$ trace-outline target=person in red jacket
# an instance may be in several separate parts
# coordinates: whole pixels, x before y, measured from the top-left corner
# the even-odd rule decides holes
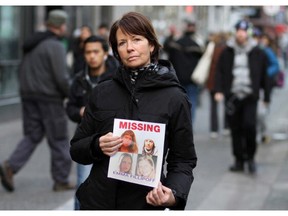
[[[213,53],[209,70],[209,74],[206,83],[205,87],[209,90],[210,96],[210,137],[213,138],[217,138],[220,131],[220,125],[218,109],[219,109],[219,104],[215,99],[215,82],[216,70],[219,57],[224,48],[226,47],[226,43],[228,38],[229,37],[227,33],[221,32],[220,33],[216,33],[213,35],[211,40],[215,43],[215,47]],[[228,135],[229,133],[229,129],[228,123],[227,116],[224,108],[223,121],[224,125],[223,135]]]

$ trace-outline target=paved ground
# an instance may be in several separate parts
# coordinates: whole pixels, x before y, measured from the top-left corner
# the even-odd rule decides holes
[[[233,161],[231,154],[230,141],[230,137],[221,136],[217,139],[210,139],[208,131],[208,120],[209,116],[208,107],[209,103],[207,91],[202,93],[201,105],[197,111],[196,121],[194,130],[196,150],[199,158],[198,165],[194,172],[195,176],[195,180],[191,188],[186,210],[288,210],[288,142],[283,135],[287,135],[288,129],[288,106],[287,102],[288,86],[283,89],[275,91],[273,102],[268,120],[269,124],[269,131],[274,138],[280,140],[274,140],[269,144],[258,144],[258,153],[256,159],[258,163],[258,174],[255,176],[251,176],[247,173],[241,174],[232,173],[228,171],[228,167]],[[72,210],[73,202],[73,191],[56,193],[51,190],[53,182],[50,177],[49,164],[49,151],[45,139],[23,169],[15,177],[15,183],[16,189],[14,193],[8,193],[0,186],[0,210]],[[3,161],[9,155],[16,145],[18,141],[22,136],[20,107],[17,105],[0,108],[0,161]],[[74,131],[75,124],[69,124],[71,137]],[[75,163],[71,175],[71,180],[75,181]]]
[[[12,193],[8,193],[0,186],[0,210],[49,210],[57,208],[62,205],[73,196],[74,191],[64,192],[58,192],[56,193],[52,191],[53,182],[50,175],[50,152],[46,140],[43,140],[38,147],[30,159],[20,172],[15,177],[15,192]],[[17,143],[22,137],[22,131],[21,110],[19,105],[12,105],[14,106],[2,107],[0,109],[0,160],[1,162],[6,159],[15,148]],[[76,181],[75,172],[75,164],[73,164],[71,176],[71,181]],[[75,125],[71,123],[69,125],[69,129],[71,136],[74,129]]]
[[[202,111],[208,107],[207,100],[203,100],[202,106],[197,115],[197,121],[195,127],[195,141],[199,159],[198,165],[195,171],[195,181],[191,189],[187,209],[195,210],[288,210],[288,140],[280,140],[281,135],[287,135],[288,131],[288,104],[286,103],[287,93],[287,86],[280,90],[276,89],[273,96],[273,101],[268,119],[268,125],[271,136],[278,140],[274,140],[269,144],[258,144],[258,151],[256,159],[258,163],[258,175],[252,176],[247,173],[243,174],[232,173],[228,171],[228,166],[234,161],[231,155],[230,138],[222,136],[215,140],[207,139],[207,124],[203,124],[202,121],[206,121],[207,112]]]

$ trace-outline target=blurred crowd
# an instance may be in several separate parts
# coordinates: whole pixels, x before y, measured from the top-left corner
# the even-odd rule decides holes
[[[225,47],[229,46],[229,42],[233,39],[237,31],[236,26],[228,32],[212,32],[206,37],[199,35],[197,31],[197,22],[185,21],[186,23],[186,29],[183,30],[183,33],[179,33],[175,26],[172,25],[169,29],[169,34],[166,38],[163,44],[164,49],[163,58],[168,58],[173,64],[176,70],[179,79],[183,86],[188,83],[194,86],[194,93],[197,95],[196,98],[190,97],[194,107],[192,117],[196,117],[195,111],[196,107],[201,105],[201,93],[205,90],[209,91],[210,95],[210,138],[217,138],[221,133],[226,136],[230,134],[227,118],[226,111],[224,110],[223,120],[219,120],[219,105],[215,98],[215,79],[218,60],[221,53]],[[271,33],[271,29],[267,30],[262,26],[254,26],[249,20],[243,19],[242,22],[247,33],[246,39],[252,40],[267,54],[267,72],[270,79],[270,95],[274,87],[279,88],[283,88],[285,72],[288,62],[287,58],[288,46],[286,39],[286,34],[277,33],[275,29]],[[268,112],[268,107],[264,107],[259,101],[258,129],[261,135],[259,142],[269,143],[271,139],[267,133],[265,124],[263,122]],[[181,53],[181,48],[175,42],[177,41],[179,45],[181,42],[186,49],[188,46],[200,48],[197,52],[191,51],[188,55],[188,51],[183,49],[182,54],[186,52],[187,56],[187,64]],[[182,78],[182,70],[187,70],[189,67],[190,74],[187,73],[187,77]],[[202,70],[201,77],[192,77],[191,73],[197,73]],[[205,60],[205,67],[200,67]],[[188,35],[184,43],[182,42],[186,35]],[[196,58],[195,61],[190,59]],[[218,127],[221,125],[222,129]],[[201,56],[202,59],[200,64]]]
[[[191,111],[193,123],[197,115],[196,110],[201,102],[201,93],[206,89],[210,95],[210,114],[210,137],[213,139],[217,138],[221,133],[225,136],[230,135],[232,152],[235,162],[229,168],[230,171],[240,172],[244,171],[246,162],[248,167],[248,171],[254,175],[257,171],[257,165],[255,161],[255,157],[258,143],[270,143],[271,139],[267,127],[267,116],[273,101],[273,89],[283,87],[285,72],[285,68],[287,65],[287,45],[283,44],[283,40],[282,35],[275,32],[267,31],[262,27],[254,26],[246,18],[238,21],[230,32],[213,32],[206,38],[201,37],[196,31],[197,23],[186,21],[186,27],[180,36],[172,26],[170,29],[170,34],[166,39],[164,43],[164,48],[165,54],[172,63],[175,69],[180,82],[186,90],[192,105]],[[223,103],[223,113],[220,114],[219,103]],[[221,115],[224,119],[218,119]]]
[[[173,24],[169,29],[169,33],[163,42],[163,49],[161,55],[162,58],[170,60],[176,69],[179,80],[187,92],[193,105],[191,109],[193,122],[196,117],[196,108],[201,105],[201,94],[203,90],[207,90],[211,93],[210,132],[211,138],[217,138],[221,132],[227,136],[229,133],[227,117],[224,112],[223,124],[218,121],[218,107],[217,103],[214,99],[215,89],[214,90],[216,68],[217,62],[221,52],[229,40],[235,36],[235,28],[228,32],[212,32],[206,37],[198,34],[197,29],[197,23],[185,20],[185,29],[180,33]],[[249,26],[246,31],[248,37],[256,41],[259,46],[264,50],[271,65],[268,74],[272,79],[274,87],[281,88],[283,84],[283,80],[285,75],[285,69],[288,64],[287,56],[288,50],[288,44],[285,40],[285,35],[278,34],[277,32],[265,31],[265,28],[258,26],[254,26],[247,20],[245,20]],[[64,38],[69,42],[67,48],[67,65],[72,76],[84,66],[83,48],[82,47],[83,41],[90,35],[95,33],[107,39],[109,34],[109,25],[103,23],[95,31],[88,26],[84,25],[74,30],[72,36]],[[198,62],[208,47],[208,43],[213,44],[212,52],[210,51],[209,69],[205,68],[209,72],[203,71],[203,78],[199,81],[191,81],[190,77]],[[265,126],[262,125],[260,131],[265,134],[261,138],[262,142],[268,143],[270,139],[264,130]],[[176,41],[185,47],[190,47],[193,51],[182,50],[177,47]],[[188,60],[186,63],[183,57],[183,53],[188,55]],[[180,72],[183,70],[187,70],[188,67],[191,73]],[[260,105],[262,112],[269,112]],[[224,126],[223,129],[218,128],[220,124]]]

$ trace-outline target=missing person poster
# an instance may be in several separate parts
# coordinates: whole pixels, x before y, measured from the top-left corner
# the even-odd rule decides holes
[[[113,134],[122,137],[123,141],[122,145],[116,154],[110,157],[108,173],[108,177],[133,183],[152,187],[156,187],[160,180],[163,157],[165,131],[166,124],[130,120],[124,119],[115,119],[114,122]]]

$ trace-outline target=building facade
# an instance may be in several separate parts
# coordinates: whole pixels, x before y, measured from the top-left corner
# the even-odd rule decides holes
[[[63,9],[68,12],[69,18],[68,27],[69,31],[68,35],[72,35],[74,29],[84,24],[91,26],[95,29],[101,22],[111,22],[112,16],[111,14],[112,8],[111,6],[97,6],[95,7],[83,6],[19,6],[0,6],[0,106],[19,102],[18,68],[22,57],[22,51],[21,47],[24,40],[36,30],[45,30],[45,22],[48,12],[53,9]]]
[[[169,33],[169,27],[174,25],[180,34],[184,28],[183,20],[187,19],[195,21],[197,25],[197,31],[205,41],[209,33],[221,31],[230,31],[238,19],[245,17],[250,17],[255,24],[259,23],[265,15],[264,23],[268,23],[267,19],[272,21],[272,25],[278,22],[287,23],[287,7],[281,7],[281,13],[277,13],[267,18],[264,13],[261,6],[246,7],[236,6],[0,6],[0,106],[12,103],[19,103],[18,69],[22,56],[21,46],[26,38],[35,31],[45,29],[45,21],[50,10],[60,8],[65,10],[69,14],[68,31],[69,38],[73,37],[73,32],[83,24],[91,26],[95,33],[99,25],[104,22],[110,25],[123,14],[129,11],[136,11],[141,12],[150,18],[156,30],[161,43]]]

